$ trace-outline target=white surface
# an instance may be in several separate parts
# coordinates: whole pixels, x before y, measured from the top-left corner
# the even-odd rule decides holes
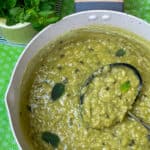
[[[15,25],[10,26],[6,25],[6,19],[0,18],[0,27],[8,29],[17,29],[25,27],[29,25],[31,24],[27,22],[23,23],[19,23]]]

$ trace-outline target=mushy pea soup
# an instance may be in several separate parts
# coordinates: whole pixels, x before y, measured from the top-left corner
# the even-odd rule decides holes
[[[33,59],[28,67],[23,80],[21,89],[20,118],[22,129],[27,140],[31,146],[31,150],[49,150],[53,149],[64,150],[136,150],[150,150],[150,132],[139,122],[130,115],[130,113],[135,115],[142,121],[150,125],[150,43],[133,34],[118,28],[103,26],[92,26],[71,31],[62,36],[55,41],[50,43],[42,49],[40,53]],[[31,66],[37,66],[31,68]]]

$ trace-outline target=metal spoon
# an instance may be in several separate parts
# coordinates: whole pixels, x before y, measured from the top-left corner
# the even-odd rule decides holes
[[[140,93],[142,89],[143,83],[142,78],[138,70],[133,66],[129,64],[125,63],[114,63],[112,64],[107,64],[109,65],[104,66],[97,70],[88,77],[88,78],[81,87],[81,90],[82,92],[82,88],[83,90],[85,86],[86,88],[93,80],[97,75],[98,74],[102,73],[105,66],[106,67],[106,66],[110,67],[110,69],[114,68],[115,67],[125,67],[132,70],[138,79],[139,80],[139,84],[137,90],[137,94],[134,102],[135,102],[140,94]],[[141,121],[143,120],[132,113],[133,112],[128,111],[127,114],[136,121],[142,125],[149,131],[150,131],[150,125],[149,125],[143,121]],[[84,93],[82,93],[81,91],[80,95],[80,105],[83,105],[84,101]]]

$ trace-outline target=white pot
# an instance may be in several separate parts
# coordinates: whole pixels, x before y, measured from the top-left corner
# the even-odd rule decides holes
[[[20,149],[26,150],[30,150],[30,147],[24,137],[19,120],[19,104],[20,88],[24,73],[28,65],[28,64],[32,59],[40,50],[42,48],[47,44],[66,32],[71,31],[69,30],[80,28],[89,25],[93,24],[100,25],[110,25],[124,29],[132,32],[150,41],[150,25],[144,21],[142,20],[127,14],[113,11],[101,10],[96,10],[94,11],[87,11],[74,14],[64,18],[64,19],[56,23],[57,24],[50,25],[43,30],[31,40],[29,44],[26,47],[23,53],[17,63],[13,73],[11,79],[6,95],[6,104],[12,128],[13,133],[16,140]]]

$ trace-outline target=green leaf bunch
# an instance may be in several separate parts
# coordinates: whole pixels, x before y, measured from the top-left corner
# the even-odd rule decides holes
[[[42,29],[49,24],[54,23],[60,19],[62,17],[57,15],[55,6],[56,4],[56,0],[4,0],[0,0],[0,17],[5,18],[6,18],[7,21],[6,22],[7,25],[13,25],[18,23],[29,22],[32,24],[33,28],[37,29],[35,30],[40,30]]]

